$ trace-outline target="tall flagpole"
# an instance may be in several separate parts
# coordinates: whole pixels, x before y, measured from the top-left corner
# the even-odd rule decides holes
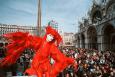
[[[41,0],[38,0],[38,17],[37,22],[38,32],[38,36],[41,36]]]

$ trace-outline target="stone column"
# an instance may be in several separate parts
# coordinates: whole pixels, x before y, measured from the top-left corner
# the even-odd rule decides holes
[[[80,36],[80,48],[82,48],[82,40]]]
[[[86,36],[85,41],[85,48],[88,49],[89,49],[89,41],[88,36]]]
[[[38,36],[41,36],[41,15],[42,17],[41,12],[41,2],[43,1],[39,0],[38,1],[38,17],[37,22],[38,32]]]
[[[102,36],[101,35],[97,35],[97,40],[98,50],[101,51],[102,49]]]
[[[105,47],[104,40],[104,36],[103,35],[99,35],[98,38],[98,43],[101,43],[99,44],[98,44],[98,48],[100,51],[104,51]]]
[[[80,38],[77,43],[77,47],[80,48]]]

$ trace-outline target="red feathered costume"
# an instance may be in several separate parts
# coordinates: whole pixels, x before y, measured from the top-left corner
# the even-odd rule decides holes
[[[45,77],[55,77],[57,76],[59,72],[63,71],[68,65],[74,64],[74,59],[67,57],[63,54],[61,52],[58,48],[57,46],[59,45],[62,40],[62,39],[58,32],[49,26],[47,26],[46,29],[46,33],[44,37],[42,38],[36,36],[32,36],[27,33],[20,32],[5,34],[6,35],[2,35],[10,40],[8,41],[11,41],[11,43],[6,47],[8,51],[7,50],[7,55],[1,62],[1,66],[7,66],[12,64],[16,62],[16,61],[20,56],[25,49],[28,48],[33,48],[35,50],[35,54],[32,61],[31,66],[31,67],[26,70],[25,73],[28,73],[30,75],[37,75],[37,77],[42,77],[44,73],[45,75]],[[52,41],[48,42],[46,40],[48,34],[50,34],[54,36],[54,39]],[[53,65],[50,64],[50,58],[53,58],[54,60],[55,61]]]

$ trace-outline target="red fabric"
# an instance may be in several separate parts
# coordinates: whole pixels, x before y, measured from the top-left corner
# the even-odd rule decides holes
[[[50,52],[51,50],[51,56],[55,61],[54,65],[52,67],[52,72],[51,73],[52,77],[56,77],[57,76],[59,72],[63,71],[66,67],[72,64],[74,64],[74,59],[67,57],[62,53],[61,52],[55,45],[52,45]]]
[[[28,35],[28,33],[18,32],[14,33],[6,34],[3,36],[9,39],[11,40],[9,41],[13,41],[6,47],[8,49],[7,54],[7,56],[0,62],[2,62],[1,65],[4,66],[10,65],[16,62],[16,61],[20,56],[23,53],[24,49],[28,48],[32,48],[36,51],[31,64],[31,67],[24,72],[27,73],[30,75],[35,75],[36,73],[37,77],[43,77],[44,74],[47,77],[55,77],[57,76],[59,72],[63,71],[66,67],[72,64],[74,64],[74,59],[66,57],[62,52],[61,54],[61,52],[55,44],[56,40],[58,46],[62,39],[61,37],[56,30],[55,30],[49,26],[46,29],[46,35],[42,38],[38,38],[40,37]],[[55,40],[52,41],[54,42],[47,42],[46,39],[47,34],[51,34],[53,35]],[[50,63],[50,57],[52,57],[55,61],[55,62],[52,66]]]
[[[35,50],[39,47],[41,40],[41,39],[35,36],[31,36],[27,34],[29,33],[17,32],[14,33],[10,33],[2,35],[9,40],[11,40],[9,42],[11,43],[6,46],[7,52],[6,53],[6,57],[0,61],[1,62],[0,66],[5,66],[10,65],[15,63],[16,61],[20,56],[26,48],[33,48]]]

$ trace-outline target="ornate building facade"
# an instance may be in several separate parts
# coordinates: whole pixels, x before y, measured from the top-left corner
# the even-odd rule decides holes
[[[93,4],[89,12],[88,13],[88,18],[84,18],[82,22],[79,22],[79,32],[75,34],[76,42],[76,47],[90,49],[99,49],[97,50],[103,51],[108,50],[115,51],[115,0],[95,0],[93,3]]]
[[[71,48],[75,46],[74,43],[74,38],[75,40],[74,35],[74,33],[67,33],[65,32],[61,35],[63,40],[62,46],[64,47],[68,47]]]
[[[37,35],[37,31],[36,27],[28,26],[24,26],[14,25],[0,24],[0,35],[8,33],[21,31],[24,32],[28,32],[32,35]]]

